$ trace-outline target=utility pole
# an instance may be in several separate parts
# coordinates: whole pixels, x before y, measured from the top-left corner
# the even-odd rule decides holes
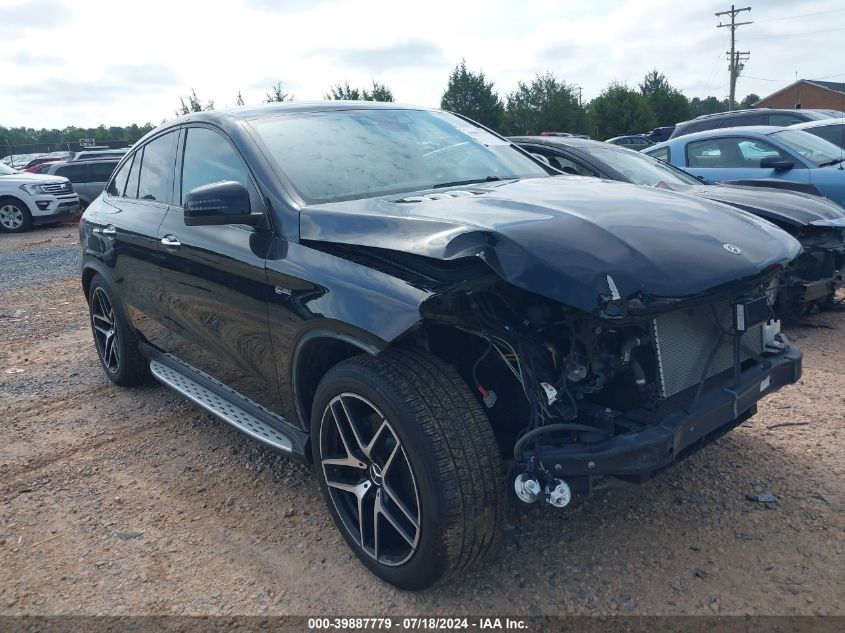
[[[730,76],[730,93],[729,97],[728,110],[732,110],[735,99],[735,91],[737,78],[744,65],[742,62],[746,61],[750,55],[749,51],[741,52],[735,50],[735,32],[737,28],[743,25],[752,24],[752,21],[742,22],[736,22],[736,16],[743,11],[751,11],[751,6],[737,9],[733,4],[730,10],[716,13],[715,15],[720,18],[720,23],[716,28],[730,28],[731,32],[731,47],[728,55]],[[730,24],[721,24],[721,16],[730,16]]]

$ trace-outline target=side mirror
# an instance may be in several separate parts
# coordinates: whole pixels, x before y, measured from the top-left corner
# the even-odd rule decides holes
[[[231,224],[243,224],[254,226],[258,225],[263,218],[263,214],[252,214],[251,209],[249,191],[241,184],[234,181],[222,181],[198,187],[189,192],[185,197],[183,212],[184,221],[187,226],[220,225]]]
[[[784,159],[778,156],[767,156],[760,160],[760,168],[769,168],[778,171],[788,170],[794,167],[794,162],[787,159]]]

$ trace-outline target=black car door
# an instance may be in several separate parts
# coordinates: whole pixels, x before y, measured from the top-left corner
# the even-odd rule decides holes
[[[262,227],[254,228],[243,225],[186,226],[181,208],[185,194],[199,186],[225,180],[237,181],[249,189],[253,213],[266,212],[254,181],[241,155],[222,132],[206,126],[191,126],[183,130],[177,159],[175,200],[159,230],[163,261],[162,273],[167,294],[174,355],[258,403],[279,412],[279,393],[268,323],[268,286],[264,261],[273,236],[268,217]]]
[[[88,247],[110,270],[110,278],[135,329],[149,342],[163,349],[168,346],[167,306],[159,263],[160,245],[157,232],[167,212],[172,187],[177,131],[171,131],[156,137],[134,150],[111,180],[97,212],[87,217],[87,224],[91,224]]]

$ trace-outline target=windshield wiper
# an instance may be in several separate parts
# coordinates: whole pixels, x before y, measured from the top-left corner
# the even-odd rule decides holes
[[[831,159],[833,160],[823,162],[818,164],[819,167],[830,166],[840,163],[844,161],[845,161],[845,158],[840,158],[838,159]]]
[[[432,188],[444,188],[448,187],[489,182],[493,182],[505,180],[515,180],[519,178],[515,176],[501,177],[492,175],[481,178],[449,182],[441,183],[433,185]]]

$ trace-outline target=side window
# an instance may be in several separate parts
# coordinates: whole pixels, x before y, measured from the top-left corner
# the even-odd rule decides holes
[[[839,147],[845,148],[845,125],[834,125],[830,126],[823,126],[804,129],[805,131],[830,142]]]
[[[541,147],[530,147],[530,152],[539,154],[547,158],[551,166],[559,170],[572,175],[577,175],[597,177],[598,175],[585,166]]]
[[[102,162],[100,163],[93,163],[89,165],[90,173],[90,182],[107,182],[115,168],[117,163],[113,162]]]
[[[759,167],[759,161],[768,157],[774,157],[776,158],[781,156],[780,152],[775,148],[764,142],[757,140],[746,139],[739,142],[738,144],[744,160],[748,166]]]
[[[729,123],[722,127],[746,126],[765,125],[767,124],[766,116],[761,113],[748,113],[732,117],[727,117],[726,120]]]
[[[664,147],[647,153],[648,155],[653,157],[657,159],[668,163],[670,159],[670,151],[668,147]]]
[[[761,160],[768,157],[778,157],[782,154],[774,147],[763,141],[756,139],[738,137],[706,140],[689,143],[687,147],[688,166],[699,168],[759,168]]]
[[[107,194],[111,196],[118,196],[122,195],[126,184],[127,178],[133,162],[133,157],[130,157],[123,165],[121,168],[114,176],[107,186]]]
[[[225,138],[218,133],[206,128],[188,128],[185,145],[182,172],[182,199],[192,190],[203,185],[228,180],[239,182],[252,191],[249,173],[242,159]]]
[[[70,165],[62,166],[57,169],[54,175],[68,178],[73,183],[84,183],[89,182],[87,175],[87,166],[84,164],[72,164]]]
[[[776,126],[790,126],[804,121],[805,120],[794,115],[784,114],[769,114],[769,125]]]
[[[134,199],[138,197],[138,189],[139,175],[144,149],[142,148],[135,153],[131,169],[129,173],[125,189],[123,195],[125,197]]]
[[[42,174],[48,174],[50,169],[53,166],[49,163],[46,163],[37,170],[37,173]]]
[[[177,136],[176,132],[170,132],[153,140],[145,145],[143,149],[143,157],[138,184],[138,198],[142,200],[167,202],[169,197],[170,183],[170,176],[173,170],[173,152],[174,142]]]

